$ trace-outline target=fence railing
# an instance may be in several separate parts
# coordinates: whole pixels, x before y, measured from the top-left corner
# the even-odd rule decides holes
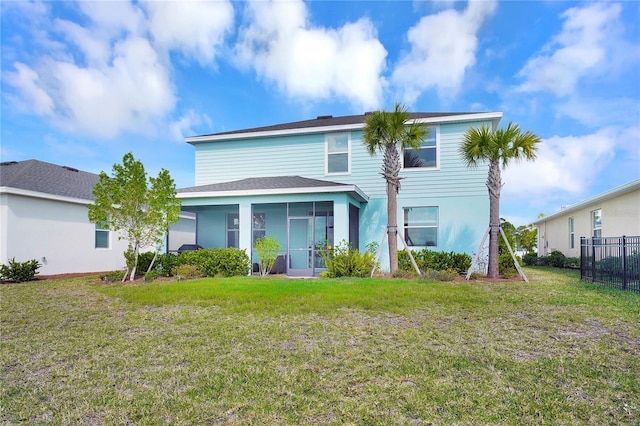
[[[631,237],[623,236],[621,237],[587,238],[581,237],[581,279],[586,280],[629,291],[640,293],[640,236]]]

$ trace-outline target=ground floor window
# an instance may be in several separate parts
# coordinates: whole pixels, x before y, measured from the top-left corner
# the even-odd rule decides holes
[[[109,248],[109,231],[106,223],[95,224],[95,248]]]
[[[404,228],[405,240],[408,246],[421,247],[436,247],[438,234],[438,207],[406,207],[404,210]]]
[[[575,243],[574,223],[574,218],[570,216],[569,221],[569,243],[570,249],[574,249]]]
[[[592,211],[592,237],[596,238],[600,238],[602,235],[602,214],[601,209],[596,210]]]

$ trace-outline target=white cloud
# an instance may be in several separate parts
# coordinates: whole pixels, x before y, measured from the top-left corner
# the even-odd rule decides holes
[[[629,143],[635,132],[628,128],[606,127],[594,133],[582,136],[554,136],[542,141],[535,162],[512,163],[503,173],[504,188],[503,193],[519,197],[548,197],[560,191],[576,195],[585,191],[607,167],[614,158],[616,149],[623,148]]]
[[[610,64],[618,62],[612,58],[613,52],[620,52],[615,46],[621,42],[619,16],[621,12],[621,5],[599,2],[589,3],[584,7],[570,8],[561,15],[565,20],[561,33],[555,37],[543,50],[541,54],[531,59],[517,74],[527,80],[517,88],[522,91],[547,91],[559,96],[564,96],[572,94],[580,80],[588,76],[602,74]]]
[[[184,114],[177,120],[169,124],[170,132],[174,139],[182,142],[186,136],[190,136],[194,134],[193,127],[205,123],[211,126],[211,119],[206,115],[200,115],[191,109]]]
[[[194,58],[202,64],[211,64],[223,44],[225,35],[233,29],[233,7],[229,1],[154,1],[144,2],[143,5],[150,15],[150,31],[156,45],[167,50],[174,50]]]
[[[47,116],[53,114],[54,105],[54,101],[42,87],[42,83],[39,78],[38,73],[23,63],[13,63],[15,70],[4,73],[4,78],[7,84],[16,88],[21,96],[10,96],[15,104],[22,109],[30,109],[37,114]]]
[[[144,9],[137,3],[126,1],[108,2],[80,2],[72,6],[77,17],[73,20],[52,18],[50,8],[38,3],[12,8],[18,14],[33,10],[40,23],[32,32],[38,50],[32,53],[29,61],[15,61],[13,69],[2,73],[8,87],[7,97],[16,105],[35,114],[48,117],[52,122],[65,129],[103,138],[113,138],[125,132],[153,134],[161,128],[172,127],[166,124],[177,103],[168,52],[174,50],[195,57],[202,63],[211,64],[233,22],[233,8],[228,1],[204,2],[144,2]],[[66,43],[60,43],[60,35]]]
[[[246,3],[246,25],[240,30],[236,54],[236,59],[241,66],[254,69],[261,78],[273,82],[290,97],[302,97],[319,100],[337,96],[365,109],[378,107],[382,100],[382,93],[385,82],[381,76],[387,52],[377,38],[376,31],[369,19],[361,19],[337,29],[314,27],[308,21],[306,6],[301,1],[269,2]]]
[[[407,36],[412,48],[400,61],[393,72],[391,79],[393,84],[403,92],[404,103],[412,104],[423,91],[432,88],[437,88],[441,96],[453,96],[460,90],[466,71],[475,64],[475,57],[478,46],[478,31],[487,18],[492,15],[496,7],[496,1],[470,1],[465,10],[461,12],[451,9],[424,17],[408,31]]]

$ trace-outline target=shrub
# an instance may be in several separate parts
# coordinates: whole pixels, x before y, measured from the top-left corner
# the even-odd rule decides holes
[[[533,252],[530,252],[526,254],[522,258],[524,265],[530,266],[534,266],[538,264],[538,258],[537,254]]]
[[[142,275],[146,274],[156,253],[152,252],[144,252],[139,254],[138,258],[137,273],[138,275]]]
[[[184,252],[179,255],[178,264],[181,265],[187,264],[195,266],[203,273],[207,276],[213,277],[219,275],[226,277],[248,275],[251,267],[250,259],[244,250],[233,248],[211,248],[209,249],[202,249],[195,251]]]
[[[499,270],[499,274],[505,278],[509,278],[513,277],[517,275],[517,270],[512,257],[510,253],[506,252],[499,255],[498,262]],[[520,262],[519,261],[519,257],[516,256],[516,261]]]
[[[105,274],[101,276],[101,280],[109,283],[118,282],[122,281],[124,277],[125,271],[120,270],[116,270],[114,271],[108,272]]]
[[[576,257],[567,257],[566,259],[565,257],[562,268],[576,269],[580,269],[580,258]]]
[[[157,271],[153,270],[152,270],[144,274],[144,281],[147,282],[153,282],[157,277],[158,279],[159,274]]]
[[[8,265],[0,265],[0,278],[11,280],[15,282],[23,282],[32,280],[38,273],[37,270],[42,266],[35,258],[24,262],[16,262],[15,257],[8,260]]]
[[[466,273],[471,265],[471,256],[465,253],[445,252],[433,251],[425,248],[421,250],[411,251],[418,266],[421,271],[434,270],[440,271],[453,270],[460,274]],[[414,269],[408,254],[405,249],[398,252],[399,265],[399,269],[405,271],[410,271]]]
[[[256,239],[255,248],[257,255],[260,274],[262,276],[268,275],[276,262],[278,254],[282,247],[277,238],[270,236]]]
[[[428,280],[445,281],[453,281],[460,275],[457,271],[450,269],[446,270],[430,270],[424,271],[423,275],[424,279]]]
[[[179,256],[169,253],[164,254],[160,254],[156,260],[154,270],[157,271],[160,276],[164,276],[168,277],[173,275],[173,271],[175,267],[179,265]]]
[[[553,250],[547,257],[547,261],[548,265],[556,267],[561,268],[565,265],[564,264],[566,257],[563,253],[557,250]]]
[[[184,264],[176,267],[174,271],[174,275],[176,276],[178,281],[186,279],[191,279],[203,277],[204,275],[197,266],[190,264]]]
[[[367,250],[361,254],[359,250],[351,248],[351,244],[343,240],[335,248],[327,247],[324,249],[320,248],[319,252],[325,263],[326,270],[321,273],[321,276],[326,277],[333,278],[345,276],[352,277],[365,277],[369,275],[374,265],[374,254]]]

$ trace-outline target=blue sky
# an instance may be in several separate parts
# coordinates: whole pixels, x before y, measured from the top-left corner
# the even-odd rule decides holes
[[[640,2],[486,1],[459,2],[297,1],[279,2],[147,2],[143,1],[63,2],[1,1],[1,161],[37,159],[93,172],[108,171],[131,150],[151,175],[166,167],[180,188],[194,184],[194,153],[183,137],[307,119],[326,114],[337,116],[391,108],[397,100],[413,111],[436,112],[465,111],[503,111],[503,126],[511,120],[542,137],[537,162],[513,164],[504,172],[501,215],[518,226],[533,221],[540,212],[548,213],[640,177]]]

